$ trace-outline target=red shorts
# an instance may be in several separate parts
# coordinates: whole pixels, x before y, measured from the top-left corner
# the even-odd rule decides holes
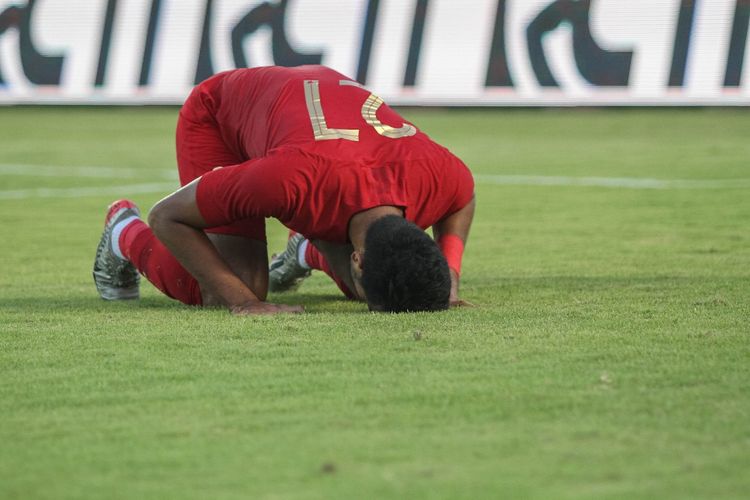
[[[220,80],[215,78],[211,78],[194,89],[180,110],[176,131],[176,152],[180,184],[183,186],[217,167],[236,165],[245,161],[238,153],[230,150],[223,140],[214,116],[211,90]],[[235,221],[228,225],[209,228],[205,232],[242,236],[266,242],[265,218],[259,217]]]

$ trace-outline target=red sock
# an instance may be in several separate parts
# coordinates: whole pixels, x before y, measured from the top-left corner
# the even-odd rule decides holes
[[[198,283],[182,266],[168,250],[154,235],[149,226],[140,219],[129,224],[121,233],[119,241],[121,251],[150,282],[168,296],[188,305],[202,305],[202,299]]]
[[[312,269],[321,270],[324,272],[335,281],[339,288],[345,295],[348,299],[357,299],[351,291],[341,279],[334,275],[331,268],[322,254],[312,244],[308,244],[304,256],[306,262]]]

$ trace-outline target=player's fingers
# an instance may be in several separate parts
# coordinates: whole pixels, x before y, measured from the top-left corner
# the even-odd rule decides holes
[[[251,305],[232,308],[231,311],[234,315],[244,316],[257,315],[264,315],[285,314],[292,313],[296,314],[304,312],[303,306],[284,305],[284,304],[279,305],[265,302],[260,303],[255,303]]]
[[[474,304],[464,300],[460,299],[459,300],[453,301],[450,303],[451,307],[476,307]]]
[[[300,306],[280,306],[273,309],[267,309],[260,311],[255,312],[250,314],[270,315],[289,314],[300,314],[304,312],[303,308]]]
[[[279,305],[280,312],[287,313],[299,314],[304,312],[304,307],[300,305]]]
[[[299,305],[273,304],[267,303],[264,313],[267,314],[297,314],[305,312],[303,306]]]

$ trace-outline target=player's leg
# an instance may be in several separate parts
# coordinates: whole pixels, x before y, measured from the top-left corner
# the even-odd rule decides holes
[[[95,281],[102,297],[110,299],[138,297],[137,278],[132,278],[135,267],[160,290],[167,295],[189,305],[216,305],[215,297],[203,297],[197,282],[158,240],[147,225],[137,216],[110,224],[112,210],[109,210],[95,265]],[[241,163],[242,159],[227,149],[212,117],[200,97],[200,90],[196,89],[187,100],[180,113],[177,129],[177,158],[180,179],[182,186],[216,167]],[[267,294],[267,254],[266,250],[264,220],[260,218],[241,221],[232,225],[208,230],[209,236],[219,252],[241,279],[259,298],[264,299]],[[112,205],[124,204],[135,207],[131,202],[123,200]],[[120,290],[123,282],[129,286],[126,293]]]
[[[198,282],[192,277],[169,251],[156,237],[149,226],[139,218],[132,221],[117,234],[116,230],[113,239],[116,243],[113,252],[132,265],[158,289],[168,296],[188,305],[203,305],[203,300]]]
[[[110,206],[105,223],[105,230],[98,248],[94,268],[94,280],[101,297],[108,300],[133,299],[138,297],[139,271],[157,288],[166,295],[189,305],[222,305],[217,298],[203,293],[197,282],[155,236],[149,226],[142,220],[135,204],[127,200],[121,200]],[[267,254],[265,242],[239,236],[208,234],[211,240],[230,267],[261,300],[265,300],[267,293]]]

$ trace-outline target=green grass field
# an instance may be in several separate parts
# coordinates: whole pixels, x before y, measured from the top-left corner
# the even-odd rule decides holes
[[[303,316],[238,318],[224,311],[189,308],[165,298],[145,281],[139,302],[105,303],[99,299],[89,275],[107,204],[118,197],[130,196],[145,210],[176,185],[172,134],[178,109],[0,108],[0,499],[73,498],[264,498],[268,499],[441,498],[748,498],[750,483],[750,115],[746,110],[403,110],[407,117],[463,158],[477,175],[478,211],[465,257],[462,296],[479,307],[434,314],[383,315],[343,300],[325,276],[313,275],[296,294],[272,296],[272,300],[306,305]],[[274,222],[269,225],[270,250],[282,249],[286,230]]]

